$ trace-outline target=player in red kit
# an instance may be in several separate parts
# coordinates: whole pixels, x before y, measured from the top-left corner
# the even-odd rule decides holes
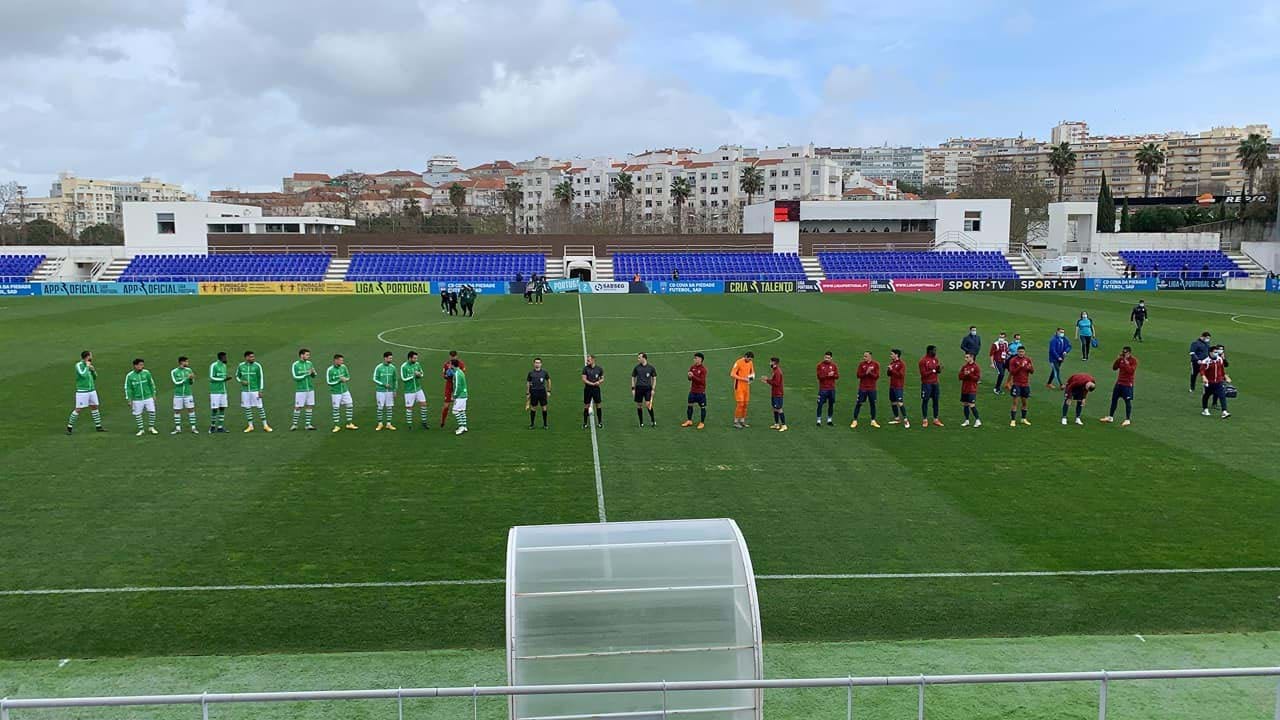
[[[880,427],[876,419],[877,384],[880,376],[880,365],[872,357],[872,353],[868,351],[863,354],[862,360],[859,364],[856,373],[859,383],[857,399],[850,428],[856,428],[858,424],[858,417],[863,403],[868,401],[870,408],[871,426],[875,428]]]
[[[1114,416],[1119,400],[1124,399],[1126,416],[1120,426],[1125,427],[1131,424],[1131,414],[1135,380],[1138,359],[1132,355],[1131,347],[1124,346],[1121,353],[1113,363],[1113,370],[1117,370],[1117,378],[1114,386],[1108,415],[1100,419],[1101,422],[1110,423],[1114,421]]]
[[[939,374],[944,368],[937,356],[937,349],[935,345],[928,345],[924,356],[918,362],[918,369],[921,379],[922,417],[922,428],[927,428],[929,424],[929,407],[932,402],[933,420],[933,425],[940,427],[944,425],[938,420],[940,395]]]
[[[441,428],[445,427],[446,422],[452,409],[454,385],[453,376],[450,371],[453,367],[452,360],[457,358],[458,354],[456,350],[449,352],[449,356],[444,363],[442,367],[442,376],[444,380],[444,403],[442,409],[442,415],[440,423]],[[458,366],[465,374],[466,370],[465,363],[459,359]]]
[[[1009,361],[1009,378],[1008,383],[1012,400],[1012,404],[1010,412],[1010,427],[1016,427],[1019,404],[1021,404],[1021,423],[1025,425],[1032,425],[1027,417],[1028,409],[1028,399],[1031,393],[1030,376],[1034,371],[1032,359],[1027,355],[1025,346],[1019,346],[1016,353]]]
[[[958,375],[961,385],[961,401],[965,418],[960,427],[966,427],[970,425],[970,416],[972,416],[973,427],[977,428],[982,425],[976,403],[979,383],[981,378],[981,370],[972,354],[966,353],[963,364]]]
[[[1226,373],[1226,361],[1224,356],[1225,348],[1221,345],[1211,346],[1209,356],[1199,362],[1204,389],[1202,397],[1202,414],[1206,416],[1211,414],[1208,408],[1209,399],[1216,399],[1222,408],[1221,415],[1222,420],[1231,416],[1227,409],[1226,384],[1232,381]]]
[[[682,422],[681,427],[687,427],[694,426],[693,417],[693,410],[695,405],[699,406],[700,418],[695,429],[704,429],[706,417],[706,392],[707,368],[704,364],[704,355],[699,352],[694,354],[693,363],[688,372],[687,376],[691,383],[687,401],[686,421]]]
[[[1081,418],[1082,410],[1087,401],[1087,395],[1096,388],[1096,382],[1093,376],[1083,373],[1070,375],[1064,387],[1064,398],[1062,408],[1061,424],[1067,425],[1068,406],[1070,401],[1075,401],[1075,424],[1080,425],[1084,424]]]
[[[780,359],[776,357],[770,357],[770,375],[760,379],[770,386],[771,402],[774,418],[774,424],[769,427],[783,433],[788,430],[783,407],[783,374],[780,368]]]
[[[887,369],[889,380],[889,395],[893,417],[889,424],[903,424],[904,428],[909,429],[910,423],[906,413],[904,401],[906,366],[901,359],[901,350],[897,349],[890,350],[891,361]]]
[[[832,426],[836,398],[835,395],[836,383],[839,378],[839,371],[837,365],[832,361],[833,354],[829,351],[824,354],[824,360],[817,365],[816,371],[819,389],[817,411],[817,425],[822,426],[823,405],[827,405],[826,420],[828,426]]]

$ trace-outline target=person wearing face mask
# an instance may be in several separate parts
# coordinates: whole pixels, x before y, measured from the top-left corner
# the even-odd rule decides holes
[[[1227,399],[1225,385],[1231,381],[1226,371],[1223,346],[1216,345],[1211,348],[1209,357],[1200,362],[1201,373],[1204,389],[1202,397],[1202,415],[1210,417],[1209,402],[1210,398],[1215,398],[1221,406],[1221,418],[1225,419],[1231,416],[1227,409]]]
[[[963,338],[960,344],[960,348],[962,352],[978,357],[983,348],[982,342],[977,330],[976,326],[970,326],[968,332]]]
[[[1061,366],[1072,349],[1071,341],[1066,337],[1065,328],[1058,327],[1055,336],[1049,341],[1048,357],[1051,368],[1050,374],[1045,387],[1052,389],[1056,386],[1060,389],[1063,385],[1061,373]]]
[[[1076,328],[1077,336],[1080,342],[1082,358],[1086,362],[1089,358],[1094,335],[1093,323],[1086,312],[1081,312],[1080,317],[1076,324]]]
[[[1193,341],[1190,345],[1189,351],[1191,370],[1189,386],[1189,392],[1194,392],[1197,379],[1201,374],[1201,363],[1211,355],[1211,335],[1209,331],[1205,331],[1200,334],[1199,338]]]
[[[1142,343],[1142,329],[1148,315],[1148,311],[1143,300],[1139,300],[1137,305],[1131,311],[1131,321],[1135,327],[1132,337]]]
[[[1004,332],[1000,332],[998,338],[991,346],[989,350],[989,358],[992,369],[998,372],[993,393],[1000,395],[1007,368],[1007,364],[1010,357],[1010,345]]]

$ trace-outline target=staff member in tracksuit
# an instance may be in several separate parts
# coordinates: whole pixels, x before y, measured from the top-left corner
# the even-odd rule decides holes
[[[1050,340],[1048,350],[1048,357],[1051,367],[1050,375],[1045,387],[1053,389],[1055,380],[1059,389],[1064,386],[1061,374],[1061,366],[1072,349],[1072,345],[1066,335],[1064,328],[1058,327],[1054,337]]]
[[[1134,324],[1135,328],[1132,338],[1142,342],[1142,328],[1148,316],[1148,310],[1145,304],[1144,300],[1139,300],[1137,305],[1131,311],[1131,322]]]
[[[1209,357],[1200,363],[1204,387],[1202,398],[1202,415],[1207,416],[1211,415],[1209,408],[1209,398],[1216,398],[1222,409],[1221,416],[1222,420],[1230,417],[1227,407],[1227,397],[1225,391],[1225,385],[1230,382],[1230,378],[1226,373],[1223,345],[1212,346]]]
[[[1192,342],[1189,349],[1191,371],[1188,391],[1194,393],[1197,380],[1201,375],[1201,363],[1211,355],[1211,335],[1209,331],[1203,331],[1199,338]]]

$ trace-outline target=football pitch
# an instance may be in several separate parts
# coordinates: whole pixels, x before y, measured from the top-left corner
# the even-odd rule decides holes
[[[1131,332],[1128,294],[1048,292],[773,296],[551,296],[539,307],[515,297],[481,297],[475,318],[445,318],[433,297],[229,297],[0,299],[0,475],[0,657],[15,658],[260,654],[502,647],[506,530],[514,525],[707,517],[735,518],[753,554],[766,642],[1277,631],[1280,572],[1280,442],[1273,421],[1280,390],[1270,372],[1280,348],[1280,296],[1251,293],[1153,293],[1139,360],[1133,427],[1101,425],[1114,377],[1110,363]],[[207,367],[220,349],[235,363],[251,349],[266,369],[265,403],[275,432],[245,434],[234,395],[226,434],[172,436],[168,373],[178,355],[191,355],[202,431],[208,426]],[[858,357],[868,348],[885,365],[890,347],[901,347],[908,362],[907,409],[919,420],[917,360],[928,343],[941,350],[943,428],[850,427]],[[969,324],[979,325],[985,346],[1001,330],[1021,333],[1036,364],[1029,427],[1008,427],[1009,397],[994,395],[984,357],[980,429],[960,427],[958,342]],[[328,392],[317,388],[317,432],[288,432],[293,389],[288,367],[305,345],[321,370],[336,351],[351,365],[359,431],[328,432]],[[1100,381],[1082,427],[1058,425],[1062,394],[1045,389],[1047,341],[1056,326],[1071,326],[1082,309],[1094,318],[1101,345],[1087,364],[1074,353],[1063,373],[1089,371]],[[434,427],[408,429],[397,406],[398,431],[375,433],[372,369],[386,349],[402,360],[407,347],[422,351]],[[1199,415],[1199,392],[1188,394],[1187,344],[1206,328],[1225,345],[1239,394],[1228,420]],[[771,432],[767,385],[755,384],[748,430],[733,430],[729,367],[745,347],[755,352],[760,373],[777,354],[786,375],[787,433]],[[158,436],[135,437],[121,384],[134,356],[144,357],[158,380]],[[62,430],[73,399],[74,365],[81,349],[94,350],[107,433],[95,433],[86,414],[70,438]],[[436,377],[449,349],[457,349],[468,368],[470,433],[438,429],[443,383]],[[580,373],[584,343],[606,369],[604,429],[582,430]],[[658,372],[656,428],[639,428],[627,383],[638,351],[646,351]],[[551,430],[528,430],[523,381],[534,356],[542,356],[552,379]],[[708,427],[683,430],[688,367],[694,351],[705,352],[710,370]],[[815,364],[832,350],[842,373],[835,427],[815,427]],[[879,420],[889,420],[886,383],[881,381]]]

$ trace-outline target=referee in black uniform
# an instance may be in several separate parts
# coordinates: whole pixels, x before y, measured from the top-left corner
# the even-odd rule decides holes
[[[1148,315],[1148,311],[1143,300],[1139,300],[1137,305],[1131,311],[1131,322],[1134,324],[1135,328],[1132,338],[1142,342],[1142,329]]]
[[[543,429],[548,429],[548,405],[551,386],[549,374],[542,366],[542,358],[535,358],[533,362],[533,369],[528,373],[526,385],[527,395],[527,408],[529,412],[529,429],[535,429],[535,417],[539,407],[541,411]]]
[[[653,409],[653,395],[656,389],[656,381],[657,373],[655,368],[649,364],[646,353],[638,353],[638,363],[633,369],[631,383],[640,427],[644,428],[644,413],[647,408],[650,423],[650,427],[657,427]]]
[[[604,369],[597,365],[594,355],[589,354],[586,358],[586,364],[582,371],[584,407],[583,412],[583,429],[589,428],[593,405],[597,428],[603,428],[601,384],[604,380]]]

